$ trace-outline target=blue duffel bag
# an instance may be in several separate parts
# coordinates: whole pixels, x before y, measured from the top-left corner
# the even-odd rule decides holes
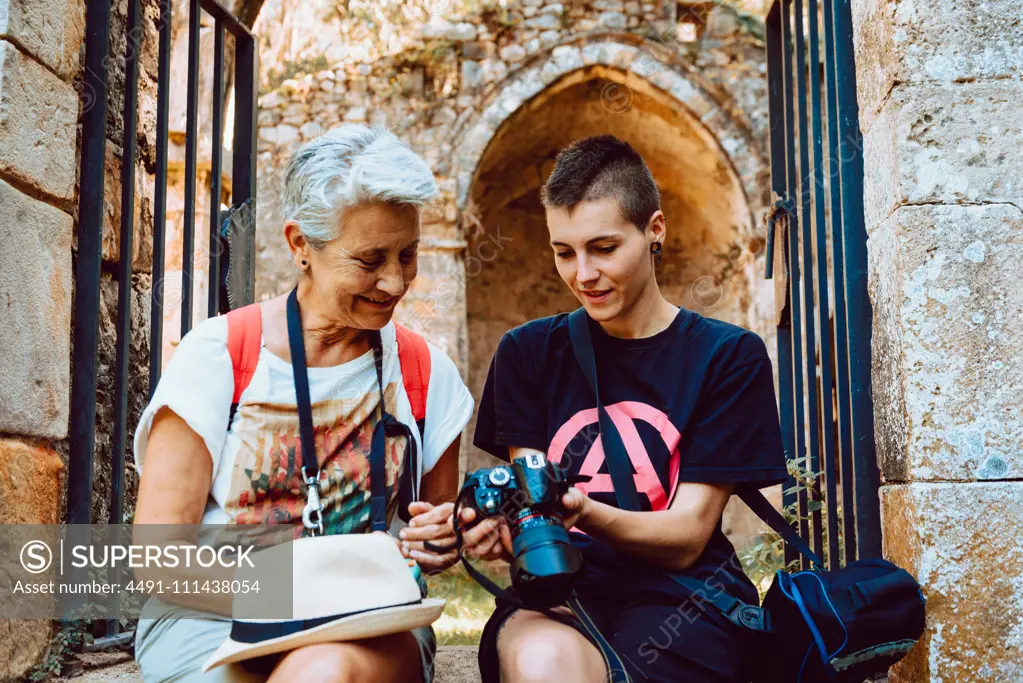
[[[778,572],[763,602],[769,629],[761,641],[765,646],[761,661],[773,673],[763,681],[790,681],[797,683],[828,681],[860,683],[871,676],[884,673],[912,649],[923,632],[925,625],[924,599],[917,583],[908,572],[883,559],[867,559],[850,563],[844,568],[832,571],[811,570],[792,573]]]

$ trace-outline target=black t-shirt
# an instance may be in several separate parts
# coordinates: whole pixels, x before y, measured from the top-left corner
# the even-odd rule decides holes
[[[650,338],[632,339],[613,338],[590,320],[602,401],[626,444],[643,510],[667,509],[679,482],[752,483],[761,487],[785,481],[786,473],[771,365],[763,340],[753,332],[682,309],[668,328]],[[595,399],[575,359],[570,343],[567,313],[526,323],[504,334],[491,364],[479,409],[474,444],[503,460],[509,460],[508,447],[524,447],[545,451],[549,460],[563,465],[569,474],[589,474],[593,479],[577,486],[597,501],[617,506],[599,438]],[[657,569],[580,532],[571,533],[573,541],[583,552],[587,570],[577,586],[582,593],[606,594],[609,590],[628,600],[630,592],[658,586],[682,597],[688,593]],[[755,604],[758,595],[746,576],[719,524],[701,556],[685,573],[707,581],[712,591],[721,586],[733,596]]]

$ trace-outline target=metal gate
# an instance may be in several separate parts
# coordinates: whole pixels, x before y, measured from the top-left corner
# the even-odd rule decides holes
[[[141,0],[128,0],[124,59],[125,82],[119,262],[114,273],[118,283],[114,382],[110,519],[91,520],[97,388],[97,355],[100,313],[105,149],[107,137],[107,86],[110,57],[111,0],[88,0],[84,88],[92,101],[83,104],[77,262],[75,268],[73,358],[69,436],[68,494],[66,520],[70,525],[121,521],[123,513],[129,366],[135,175],[140,51],[143,33]],[[226,299],[221,257],[225,226],[220,212],[224,130],[222,111],[225,91],[225,31],[233,34],[235,49],[233,80],[235,95],[232,172],[232,207],[248,207],[252,218],[256,187],[257,43],[249,29],[215,0],[188,0],[188,76],[182,281],[191,283],[196,194],[199,49],[200,20],[203,12],[213,20],[214,39],[209,284],[208,315],[224,312]],[[150,396],[160,376],[164,302],[160,283],[164,275],[164,247],[167,200],[172,7],[174,0],[160,0],[155,191],[153,235],[152,312],[150,327]],[[232,298],[237,305],[253,301],[254,230],[233,235],[231,265],[235,287]],[[181,304],[182,336],[189,330],[193,302],[191,286],[185,286]],[[116,622],[109,622],[106,635],[116,634]]]
[[[775,279],[782,430],[791,477],[784,496],[784,504],[796,514],[800,533],[833,568],[858,558],[881,555],[878,490],[879,474],[876,462],[871,393],[871,309],[867,288],[867,239],[864,225],[862,138],[859,130],[850,0],[775,0],[767,17],[771,176],[776,202],[769,217],[767,279]],[[795,559],[790,549],[785,559]]]

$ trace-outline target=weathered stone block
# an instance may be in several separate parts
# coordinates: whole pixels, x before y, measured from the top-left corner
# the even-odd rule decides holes
[[[902,206],[873,233],[869,241],[870,293],[873,306],[873,390],[878,451],[884,476],[889,481],[1000,479],[1023,477],[1023,430],[1019,398],[1023,393],[1023,370],[1018,361],[1023,335],[1019,322],[1023,307],[1023,289],[1005,277],[1023,262],[1023,210],[1006,204],[983,206]]]
[[[14,42],[66,80],[71,80],[79,71],[79,52],[84,38],[85,24],[85,3],[81,0],[0,0],[0,37]]]
[[[1023,81],[996,81],[942,85],[928,84],[896,87],[864,138],[864,184],[866,225],[869,233],[899,205],[932,203],[1023,202],[1023,121],[1018,114],[1018,104],[1023,98]]]
[[[0,180],[0,271],[0,349],[0,397],[0,432],[24,434],[57,439],[65,437],[68,429],[71,307],[71,244],[72,218],[55,208],[26,196]]]
[[[76,127],[79,101],[74,89],[36,62],[23,54],[10,42],[0,39],[0,171],[7,173],[59,199],[70,200],[73,196],[76,173]]]
[[[61,474],[63,466],[60,455],[50,448],[38,445],[32,445],[11,439],[1,439],[0,444],[0,524],[56,524],[59,520],[59,512],[61,501]],[[22,620],[0,620],[0,680],[6,681],[27,680],[23,677],[42,657],[50,643],[51,629],[49,620]]]
[[[39,445],[31,445],[14,439],[0,439],[0,524],[55,524],[59,522],[59,512],[61,500],[61,474],[63,466],[60,456],[55,450]]]
[[[1023,527],[1023,482],[1007,482],[964,484],[914,484],[882,487],[881,495],[885,556],[917,577],[927,600],[927,626],[924,637],[902,662],[891,670],[890,683],[991,682],[1023,681],[1023,547],[1014,531]]]
[[[898,2],[883,0],[856,0],[852,5],[857,76],[862,124],[867,129],[894,84],[930,81],[949,82],[968,79],[1017,78],[1023,73],[1023,54],[1020,50],[1020,4],[1017,0],[917,0]]]
[[[108,142],[105,149],[104,213],[103,220],[102,251],[103,260],[113,264],[119,262],[120,254],[120,239],[122,212],[121,182],[122,158],[120,151]],[[152,238],[154,189],[154,178],[146,173],[143,165],[137,161],[135,172],[134,214],[132,255],[133,271],[139,273],[151,273],[153,250]]]

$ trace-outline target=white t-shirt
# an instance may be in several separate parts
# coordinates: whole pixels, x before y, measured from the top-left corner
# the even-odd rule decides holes
[[[227,320],[222,316],[204,321],[183,337],[140,420],[134,439],[135,465],[141,473],[153,416],[165,405],[175,412],[204,440],[213,462],[213,481],[202,524],[238,523],[243,524],[290,523],[300,527],[306,496],[301,476],[300,434],[292,366],[266,349],[262,340],[257,366],[228,429],[234,385],[232,362],[226,346]],[[307,368],[317,456],[321,462],[320,483],[326,533],[360,533],[370,529],[369,453],[374,425],[379,419],[379,392],[372,350],[340,366]],[[420,455],[416,482],[434,466],[447,447],[461,434],[473,410],[474,401],[449,357],[432,345],[424,443],[420,439],[401,377],[394,326],[392,322],[381,330],[386,410],[409,427]],[[406,465],[406,438],[387,437],[386,460],[389,521],[397,507],[397,480]]]

